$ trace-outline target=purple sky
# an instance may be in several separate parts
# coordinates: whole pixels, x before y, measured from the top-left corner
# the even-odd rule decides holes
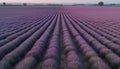
[[[0,2],[3,2],[16,3],[16,2],[21,3],[25,2],[28,3],[98,3],[100,1],[104,1],[106,3],[120,3],[120,0],[0,0]]]

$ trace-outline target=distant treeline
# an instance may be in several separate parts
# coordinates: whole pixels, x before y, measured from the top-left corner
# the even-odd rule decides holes
[[[27,3],[18,4],[16,3],[12,4],[14,3],[8,3],[2,2],[4,3],[0,3],[0,6],[27,6]]]
[[[4,3],[0,3],[0,6],[62,6],[66,4],[32,4],[26,3],[20,4],[16,4]]]
[[[120,4],[104,4],[104,2],[100,2],[97,4],[37,4],[23,3],[17,3],[15,4],[14,2],[14,4],[3,2],[4,3],[0,3],[0,6],[67,6],[65,5],[70,6],[120,6]]]
[[[72,6],[100,6],[97,4],[72,4]],[[120,4],[105,4],[102,6],[120,6]]]

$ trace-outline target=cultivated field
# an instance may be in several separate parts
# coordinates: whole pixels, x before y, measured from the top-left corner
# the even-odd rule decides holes
[[[120,69],[120,7],[112,7],[82,6],[31,6],[4,6],[0,7],[0,69]]]

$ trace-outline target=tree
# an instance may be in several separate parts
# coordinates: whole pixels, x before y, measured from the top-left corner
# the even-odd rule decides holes
[[[103,6],[104,4],[105,3],[101,1],[97,4],[100,6]]]
[[[27,3],[23,3],[23,6],[27,6]]]
[[[7,3],[3,2],[3,6],[7,5],[5,4]]]

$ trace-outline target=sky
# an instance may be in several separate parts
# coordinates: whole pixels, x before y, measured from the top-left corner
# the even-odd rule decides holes
[[[69,4],[74,3],[80,4],[85,3],[83,4],[90,3],[98,3],[99,1],[103,1],[105,3],[119,3],[120,5],[120,0],[0,0],[0,2],[13,3],[71,3]]]

